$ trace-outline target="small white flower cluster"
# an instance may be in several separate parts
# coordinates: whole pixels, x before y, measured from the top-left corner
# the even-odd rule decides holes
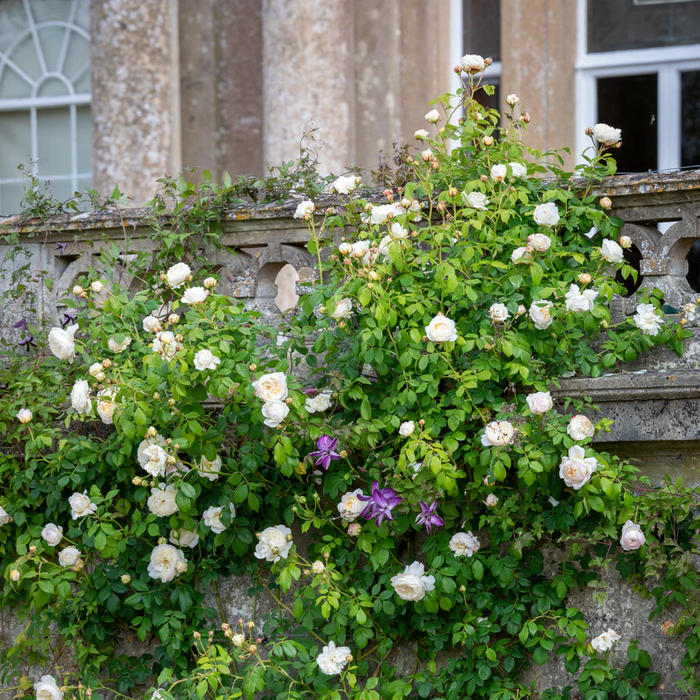
[[[265,402],[262,408],[262,412],[264,419],[264,424],[269,427],[275,428],[285,419],[289,412],[289,408],[286,402],[288,395],[288,389],[286,377],[282,372],[263,374],[259,379],[252,383],[256,396]]]
[[[620,635],[610,628],[607,631],[602,633],[591,641],[591,647],[597,652],[601,653],[606,652],[613,648],[615,643],[620,640]]]

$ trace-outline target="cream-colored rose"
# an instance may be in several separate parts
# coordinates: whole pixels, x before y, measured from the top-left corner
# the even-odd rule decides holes
[[[288,395],[288,388],[285,374],[281,372],[262,374],[260,378],[252,383],[253,388],[257,397],[264,401],[284,401]]]
[[[29,409],[24,408],[19,410],[16,416],[20,423],[26,424],[32,421],[33,415]]]
[[[52,523],[48,523],[43,528],[41,532],[41,536],[49,546],[57,546],[63,538],[63,528]]]
[[[353,245],[348,242],[342,242],[339,246],[338,250],[341,254],[346,256],[352,254],[353,250],[352,246]]]
[[[213,277],[208,277],[204,280],[203,284],[206,289],[210,290],[216,287],[218,283],[217,279]]]
[[[566,300],[566,310],[576,313],[580,313],[588,311],[593,311],[594,307],[594,301],[598,295],[598,291],[591,289],[587,289],[581,292],[577,284],[571,284],[570,289],[565,295]]]
[[[154,438],[148,438],[141,442],[137,451],[137,457],[144,470],[155,477],[164,476],[169,456],[164,447],[165,441],[160,435]]]
[[[90,499],[87,495],[87,490],[82,493],[77,492],[73,493],[68,500],[71,510],[72,519],[76,519],[90,515],[96,512],[97,508],[96,504],[92,503]]]
[[[473,191],[465,195],[463,193],[463,200],[466,205],[474,209],[483,211],[487,210],[488,205],[490,201],[485,194],[477,191]]]
[[[330,316],[332,318],[336,320],[341,320],[348,317],[352,311],[352,299],[345,297],[334,302],[334,309]]]
[[[1,505],[0,508],[0,526],[4,526],[10,522],[10,517],[9,515]]]
[[[194,357],[194,366],[198,371],[215,370],[222,360],[213,354],[209,349],[202,349],[197,352]]]
[[[439,314],[431,320],[428,326],[425,327],[426,337],[433,342],[453,342],[457,340],[458,336],[456,329],[456,325],[454,321],[441,314]]]
[[[186,264],[181,262],[170,267],[166,274],[166,280],[169,287],[173,289],[176,289],[183,285],[191,274],[191,268]]]
[[[212,506],[203,512],[202,517],[205,525],[211,528],[212,532],[218,534],[226,530],[226,526],[222,520],[222,515],[224,510],[224,506]],[[231,502],[229,506],[232,520],[234,518],[236,513],[235,508]]]
[[[613,144],[619,142],[621,139],[621,131],[619,128],[615,128],[603,123],[599,123],[592,127],[592,132],[593,136],[599,143],[608,144]]]
[[[606,239],[602,242],[601,249],[602,257],[609,262],[616,264],[622,262],[624,255],[623,250],[619,244],[610,239]]]
[[[590,480],[598,465],[596,457],[585,458],[585,449],[577,445],[570,448],[567,456],[562,458],[559,474],[567,486],[575,490],[579,490]]]
[[[60,566],[67,567],[74,566],[77,562],[80,556],[80,552],[77,548],[73,547],[67,547],[59,552],[58,559]]]
[[[339,194],[348,194],[355,190],[361,184],[361,180],[360,176],[350,175],[348,176],[341,176],[336,179],[332,185],[332,189]]]
[[[645,544],[646,540],[645,536],[640,526],[629,519],[625,523],[622,528],[620,543],[623,550],[628,551],[634,551],[640,548]]]
[[[508,421],[493,421],[486,425],[484,434],[481,439],[482,445],[487,446],[503,446],[513,442],[515,435],[515,431],[513,425]]]
[[[278,400],[265,402],[261,410],[264,418],[264,424],[269,427],[274,428],[278,426],[287,416],[289,413],[289,406],[283,401],[279,401]]]
[[[219,478],[222,465],[222,460],[220,456],[216,455],[215,459],[211,461],[202,456],[199,463],[198,468],[200,475],[211,481],[215,481]]]
[[[181,550],[169,544],[159,544],[152,551],[148,568],[148,573],[151,578],[159,579],[163,582],[167,582],[171,581],[179,574],[184,573],[187,569],[187,561]]]
[[[34,686],[36,700],[62,700],[64,694],[59,687],[52,675],[43,675],[40,679]]]
[[[460,61],[460,66],[464,71],[471,72],[482,72],[485,68],[485,62],[483,57],[479,55],[472,55],[468,54],[463,56]]]
[[[97,362],[92,364],[89,368],[88,372],[92,377],[98,381],[104,381],[106,377],[103,366],[101,362]]]
[[[75,333],[78,329],[78,324],[68,326],[66,329],[56,327],[52,328],[48,337],[48,341],[51,352],[59,359],[63,360],[67,360],[72,363],[75,357],[75,348],[74,337]]]
[[[602,633],[591,641],[591,645],[594,650],[601,653],[609,651],[620,638],[620,635],[610,628],[607,631]]]
[[[162,330],[162,325],[160,319],[152,315],[147,315],[149,316],[144,317],[142,324],[144,331],[151,333],[156,333]]]
[[[357,519],[367,506],[367,503],[360,500],[357,496],[364,495],[362,489],[358,489],[344,494],[337,506],[338,511],[343,521],[350,523]]]
[[[333,641],[330,641],[328,645],[323,647],[321,652],[316,659],[319,668],[325,675],[332,676],[340,674],[344,670],[348,663],[348,659],[352,658],[350,648],[346,646],[337,647]]]
[[[551,238],[544,234],[539,233],[537,234],[533,234],[528,236],[528,246],[537,251],[543,253],[549,250],[551,246]]]
[[[496,303],[491,305],[489,309],[489,315],[492,323],[504,323],[508,319],[509,315],[507,308],[504,304],[500,303]]]
[[[438,110],[434,109],[428,112],[424,117],[425,120],[430,123],[436,123],[439,121],[440,117]]]
[[[256,547],[254,554],[256,558],[265,560],[271,562],[277,562],[282,558],[287,559],[293,543],[291,530],[287,527],[283,525],[276,526],[267,528],[257,535],[259,541]]]
[[[435,578],[430,575],[426,576],[424,566],[421,562],[414,561],[411,565],[406,567],[403,573],[398,574],[391,578],[392,585],[397,594],[401,599],[415,602],[423,599],[427,592],[434,590]]]
[[[118,342],[115,337],[108,338],[108,347],[110,351],[117,353],[121,352],[129,346],[132,341],[131,337],[125,336],[122,341]]]
[[[520,99],[517,94],[508,94],[506,98],[506,102],[509,106],[513,107],[520,103]]]
[[[197,287],[199,286],[189,288],[185,291],[181,298],[182,303],[192,305],[198,305],[204,302],[209,295],[209,291],[203,287]]]
[[[153,349],[154,353],[159,354],[164,360],[168,361],[175,357],[178,351],[178,344],[175,339],[175,335],[170,331],[162,331],[157,333],[156,337],[153,342]]]
[[[573,415],[567,427],[567,434],[573,439],[577,441],[581,441],[589,437],[594,437],[595,429],[588,417],[581,415]]]
[[[526,246],[522,246],[515,249],[511,255],[511,262],[518,264],[522,264],[530,262],[533,260],[532,248]]]
[[[458,557],[471,557],[477,552],[480,547],[480,541],[470,532],[458,532],[452,537],[449,543],[450,550]]]
[[[507,175],[507,166],[502,164],[496,164],[491,167],[490,173],[491,179],[497,182],[502,182]]]
[[[535,209],[533,215],[535,221],[538,225],[545,226],[555,226],[559,223],[560,217],[557,207],[553,202],[546,202],[548,203],[539,204]]]
[[[517,178],[526,177],[527,175],[527,167],[520,163],[516,162],[512,162],[508,164],[511,168],[512,176]]]
[[[115,400],[117,392],[116,389],[110,387],[100,390],[97,395],[97,411],[103,423],[108,425],[113,424],[113,416],[117,406]]]
[[[636,313],[633,318],[635,324],[645,335],[656,336],[660,329],[663,322],[663,319],[656,315],[656,308],[651,304],[639,304],[636,309]]]
[[[179,507],[176,501],[177,495],[177,491],[173,485],[167,485],[164,489],[156,488],[152,488],[152,494],[147,501],[147,505],[150,511],[159,517],[167,517],[179,511]]]
[[[315,397],[309,397],[305,399],[305,408],[310,413],[325,412],[332,404],[332,393],[324,391],[320,393]]]
[[[313,201],[308,200],[304,200],[297,205],[293,218],[299,219],[299,218],[307,220],[311,218],[315,210],[315,206]]]
[[[536,301],[531,304],[529,311],[530,318],[533,321],[536,328],[542,330],[549,328],[553,321],[551,314],[552,303],[548,301]]]
[[[485,505],[488,507],[494,507],[497,505],[499,500],[498,497],[493,494],[488,494],[488,495],[485,501]]]
[[[424,129],[419,129],[414,132],[414,138],[418,140],[424,140],[428,138],[429,138],[429,132]]]
[[[553,401],[550,392],[537,392],[529,395],[525,398],[532,413],[536,415],[542,415],[553,409]]]
[[[169,538],[170,543],[177,546],[192,548],[196,547],[199,541],[199,537],[198,532],[194,532],[181,528],[180,529],[171,531]]]
[[[79,414],[84,415],[90,413],[92,409],[92,401],[90,397],[90,390],[89,383],[85,380],[79,380],[75,382],[70,395],[72,408]]]
[[[414,433],[415,429],[415,421],[406,421],[400,424],[399,430],[399,434],[404,437],[410,437]]]

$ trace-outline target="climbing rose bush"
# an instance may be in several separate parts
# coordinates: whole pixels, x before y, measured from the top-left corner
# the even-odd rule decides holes
[[[653,698],[659,679],[648,653],[613,629],[595,634],[567,593],[584,586],[604,597],[601,573],[612,563],[630,580],[658,575],[664,582],[650,593],[661,616],[670,602],[686,607],[682,618],[665,626],[683,635],[689,651],[683,663],[685,688],[696,688],[694,662],[700,643],[691,591],[696,590],[693,493],[679,482],[654,487],[631,466],[596,448],[592,440],[609,426],[585,400],[566,398],[559,389],[563,377],[600,375],[657,344],[682,350],[683,320],[662,315],[660,293],[644,291],[635,316],[613,324],[608,303],[636,273],[626,262],[619,220],[606,214],[612,203],[593,194],[597,181],[616,170],[608,150],[620,144],[619,130],[599,124],[577,180],[561,170],[556,156],[526,149],[521,136],[530,118],[511,94],[503,116],[477,102],[488,58],[464,56],[457,69],[464,84],[455,99],[445,95],[426,115],[428,129],[415,132],[420,147],[401,162],[402,176],[377,196],[353,172],[327,181],[338,197],[330,208],[307,197],[294,203],[294,217],[306,223],[320,279],[305,289],[298,308],[273,329],[229,295],[224,272],[211,268],[201,240],[217,240],[231,188],[166,182],[166,194],[177,201],[170,219],[153,218],[154,253],[128,256],[130,238],[102,254],[102,267],[76,282],[61,326],[37,330],[33,363],[16,357],[3,367],[0,423],[8,448],[0,457],[4,478],[0,526],[5,606],[15,607],[28,626],[6,654],[5,665],[14,676],[21,658],[46,658],[54,675],[45,675],[34,685],[38,700],[109,690],[127,694],[146,686],[149,697],[392,698],[521,698],[532,693],[520,673],[550,660],[562,665],[585,698]],[[234,620],[218,586],[225,576],[250,589],[250,608]],[[143,651],[131,657],[119,651],[120,629],[144,643]],[[42,644],[51,634],[73,651],[68,660]],[[546,689],[546,698],[569,698],[570,687]],[[628,663],[622,666],[614,644],[626,646]],[[152,209],[161,215],[165,199],[155,199]]]

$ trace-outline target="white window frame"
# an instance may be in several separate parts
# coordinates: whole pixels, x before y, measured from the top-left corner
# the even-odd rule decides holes
[[[24,9],[28,20],[28,28],[19,34],[5,52],[0,52],[0,82],[6,69],[12,70],[31,87],[31,96],[22,98],[0,99],[0,112],[15,111],[29,111],[30,123],[30,146],[31,172],[42,181],[63,181],[70,180],[73,192],[77,190],[79,180],[92,179],[92,172],[82,173],[78,171],[77,132],[77,107],[91,104],[91,93],[76,92],[74,85],[90,70],[90,63],[83,65],[73,76],[67,76],[63,72],[72,32],[77,33],[89,42],[90,34],[75,23],[79,0],[72,0],[68,19],[64,21],[56,20],[36,23],[31,9],[30,0],[23,0]],[[69,107],[71,150],[70,173],[42,177],[40,171],[38,141],[38,109]],[[48,71],[38,32],[46,27],[59,27],[65,30],[58,61],[57,71]],[[30,35],[32,36],[42,74],[36,81],[28,75],[11,58],[16,47]],[[37,94],[44,81],[56,78],[65,84],[69,92],[65,95],[41,97]],[[20,176],[11,178],[0,178],[0,186],[8,184],[23,184],[23,178]],[[0,212],[2,212],[2,203],[0,199]]]
[[[587,0],[577,0],[577,59],[575,64],[576,86],[576,152],[579,164],[584,150],[591,147],[590,138],[585,135],[585,129],[597,122],[598,107],[596,82],[598,78],[658,73],[657,94],[657,169],[663,171],[681,168],[681,72],[700,70],[700,44],[594,53],[587,53]]]

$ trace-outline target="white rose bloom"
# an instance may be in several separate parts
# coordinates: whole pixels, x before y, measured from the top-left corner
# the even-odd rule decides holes
[[[378,253],[384,258],[390,257],[390,246],[396,243],[390,235],[385,235],[381,240],[378,246]]]
[[[332,404],[332,393],[325,391],[320,393],[315,397],[308,397],[305,401],[305,408],[310,413],[325,412]]]
[[[424,140],[428,138],[429,136],[429,132],[424,129],[419,129],[414,132],[414,137],[418,140]]]
[[[9,515],[1,505],[0,507],[0,526],[2,526],[10,522],[10,517]]]
[[[370,220],[373,225],[380,225],[385,223],[390,219],[404,212],[405,210],[393,203],[391,204],[379,205],[372,208]]]
[[[78,324],[68,326],[66,329],[56,327],[52,328],[48,337],[48,341],[51,352],[60,360],[67,360],[72,363],[75,357],[75,348],[74,337],[75,333],[78,329]]]
[[[536,328],[542,330],[547,329],[552,323],[551,313],[552,303],[548,301],[534,301],[529,308],[529,315]]]
[[[64,694],[60,689],[55,680],[51,675],[44,675],[34,685],[36,700],[62,700]]]
[[[620,543],[623,550],[628,551],[634,551],[640,548],[645,544],[646,540],[645,536],[639,525],[630,520],[625,522],[622,528]]]
[[[490,202],[486,195],[482,193],[477,191],[473,191],[468,194],[463,198],[468,205],[472,208],[478,210],[487,210],[487,207]]]
[[[333,313],[329,316],[336,320],[341,320],[348,317],[352,311],[352,299],[346,297],[335,301]]]
[[[616,242],[610,239],[606,239],[602,242],[601,249],[602,257],[610,263],[617,264],[623,261],[624,256],[622,247]]]
[[[92,401],[90,397],[90,390],[89,383],[85,380],[79,380],[75,382],[70,395],[72,408],[79,414],[84,415],[90,413],[92,409]]]
[[[169,544],[159,544],[152,551],[148,568],[148,573],[151,578],[158,579],[165,583],[173,580],[179,574],[184,573],[187,569],[187,561],[181,550]]]
[[[567,433],[573,440],[580,441],[593,436],[595,432],[595,429],[592,423],[586,416],[580,415],[573,415],[567,427]]]
[[[591,239],[598,233],[598,229],[594,226],[592,226],[590,230],[584,234],[587,238]]]
[[[345,646],[337,647],[332,640],[328,645],[323,647],[321,652],[317,657],[316,661],[321,671],[326,675],[331,676],[339,674],[344,670],[348,663],[348,657],[352,655],[350,648]]]
[[[494,507],[498,504],[499,498],[493,494],[488,494],[487,499],[486,497],[485,504],[489,507]]]
[[[97,505],[91,502],[91,501],[87,495],[87,490],[82,493],[77,492],[73,493],[68,500],[71,510],[71,515],[73,520],[96,513]]]
[[[605,143],[613,144],[619,142],[621,139],[621,129],[615,128],[603,123],[598,123],[592,128],[593,132],[593,137],[600,143],[607,144]]]
[[[450,550],[458,557],[471,557],[477,552],[480,547],[480,541],[470,532],[458,532],[452,537],[449,543]]]
[[[283,401],[278,401],[269,401],[264,403],[262,409],[262,414],[264,418],[264,424],[271,428],[275,428],[286,418],[289,413],[289,406]]]
[[[129,346],[132,341],[131,337],[125,336],[121,342],[117,342],[114,337],[108,338],[108,347],[111,352],[119,353]]]
[[[358,489],[344,494],[337,506],[338,511],[341,517],[344,522],[353,522],[365,510],[367,503],[359,500],[358,495],[364,495],[362,489]]]
[[[560,220],[560,216],[556,205],[552,202],[540,204],[535,208],[533,214],[534,220],[538,225],[545,226],[556,226]]]
[[[156,334],[156,337],[153,342],[153,351],[161,356],[164,360],[171,360],[178,353],[178,344],[175,339],[175,335],[170,331],[162,331]]]
[[[41,536],[49,546],[55,546],[59,544],[63,537],[63,528],[52,523],[47,523],[41,531]]]
[[[191,268],[186,264],[181,262],[172,266],[166,273],[166,280],[169,287],[173,289],[176,289],[183,285],[191,274]]]
[[[209,295],[209,291],[203,287],[196,286],[187,289],[184,293],[181,298],[182,303],[192,305],[197,305],[203,303]]]
[[[635,325],[647,335],[656,336],[660,329],[663,319],[656,315],[656,308],[651,304],[638,304],[636,312],[633,318]]]
[[[68,567],[72,566],[76,564],[80,556],[80,552],[77,548],[73,547],[67,547],[59,552],[58,559],[60,565],[64,567]]]
[[[154,442],[152,440],[146,439],[140,443],[137,453],[139,462],[145,471],[155,477],[161,476],[165,475],[166,468],[169,455],[160,443],[160,441]],[[162,444],[166,442],[161,438]]]
[[[575,490],[579,490],[590,480],[598,465],[596,457],[585,458],[585,449],[577,445],[570,448],[567,456],[562,458],[560,466],[559,474],[567,486]]]
[[[98,381],[104,381],[105,375],[103,366],[101,362],[96,362],[91,365],[88,370],[90,375]]]
[[[521,177],[527,177],[527,167],[521,163],[515,162],[511,162],[509,165],[511,169],[512,175],[514,177],[520,178]]]
[[[609,651],[620,638],[620,635],[610,628],[605,632],[604,632],[591,641],[591,645],[596,652],[604,652]]]
[[[222,465],[222,460],[220,456],[216,455],[215,459],[211,461],[207,460],[203,455],[201,458],[198,467],[199,474],[211,481],[215,481],[219,478]]]
[[[430,123],[436,123],[439,121],[440,117],[438,110],[434,109],[428,112],[424,117],[425,120]]]
[[[293,218],[297,219],[302,218],[304,219],[311,216],[315,210],[315,206],[313,202],[309,200],[304,200],[297,205]]]
[[[508,94],[506,98],[506,102],[509,106],[513,107],[520,103],[520,99],[518,95],[516,94]]]
[[[497,182],[502,182],[507,175],[507,166],[502,164],[496,164],[491,167],[490,173],[491,179]]]
[[[532,249],[526,246],[522,246],[515,249],[511,255],[511,262],[517,264],[521,264],[533,261]]]
[[[356,189],[361,183],[361,178],[357,176],[351,175],[349,176],[341,176],[336,179],[332,185],[332,189],[341,194],[348,194]]]
[[[200,371],[211,370],[215,370],[222,360],[213,354],[209,349],[202,349],[195,354],[194,359],[194,365],[196,369]]]
[[[409,230],[397,222],[393,222],[390,228],[389,234],[393,240],[397,241],[406,239],[409,235]]]
[[[589,311],[593,311],[594,307],[594,301],[597,297],[599,293],[592,289],[587,289],[581,292],[579,286],[575,284],[571,284],[570,289],[565,295],[566,300],[566,309],[575,313],[579,313]]]
[[[397,594],[401,599],[409,601],[419,601],[423,599],[426,593],[434,590],[435,578],[431,575],[426,576],[424,566],[421,562],[414,561],[411,565],[406,567],[403,573],[398,574],[391,578],[392,585]]]
[[[253,388],[257,397],[264,401],[284,401],[288,396],[288,388],[285,374],[281,372],[262,374],[260,378],[252,383]]]
[[[149,315],[144,318],[142,323],[144,331],[150,333],[156,333],[163,329],[162,328],[161,321],[156,317],[152,315]]]
[[[282,524],[276,526],[267,528],[257,535],[259,540],[254,553],[255,557],[259,559],[264,559],[270,562],[277,562],[282,558],[287,559],[293,543],[290,529]]]
[[[496,303],[491,305],[489,309],[489,313],[492,323],[503,323],[508,319],[509,315],[507,308],[504,304],[500,303]]]
[[[535,250],[542,253],[546,252],[551,246],[551,238],[547,235],[538,233],[528,236],[528,245]]]
[[[526,400],[531,412],[536,415],[542,415],[553,409],[553,401],[550,392],[538,392],[527,395]]]
[[[514,439],[515,433],[513,425],[508,421],[493,421],[486,425],[484,434],[481,439],[482,445],[487,446],[503,446],[512,443]]]
[[[485,68],[484,58],[479,55],[464,55],[459,62],[463,70],[471,72],[482,72]]]
[[[117,391],[113,388],[105,388],[97,392],[97,401],[96,406],[98,414],[103,423],[108,425],[113,424],[113,416],[117,406],[115,400]]]
[[[167,485],[164,489],[156,488],[152,488],[152,494],[147,501],[147,505],[150,511],[159,517],[167,517],[179,511],[179,507],[176,501],[177,491],[173,485]]]
[[[204,524],[209,527],[214,533],[218,534],[226,530],[226,525],[223,524],[222,517],[224,506],[211,506],[203,512],[202,516]],[[234,518],[236,513],[234,505],[230,502],[229,507],[232,519]]]
[[[431,320],[428,326],[425,327],[426,337],[433,342],[452,342],[456,341],[458,337],[456,329],[456,325],[454,321],[441,314],[439,314]]]
[[[30,409],[23,408],[19,410],[16,416],[20,423],[26,424],[32,421],[33,415]]]
[[[408,421],[401,423],[399,430],[399,434],[404,437],[410,437],[414,433],[415,429],[415,425],[414,421]]]
[[[351,254],[353,250],[352,245],[348,242],[342,242],[339,246],[338,251],[343,255],[349,255]]]
[[[199,537],[198,532],[194,532],[181,528],[180,529],[171,531],[169,538],[170,543],[177,546],[192,548],[196,547],[199,541]]]

